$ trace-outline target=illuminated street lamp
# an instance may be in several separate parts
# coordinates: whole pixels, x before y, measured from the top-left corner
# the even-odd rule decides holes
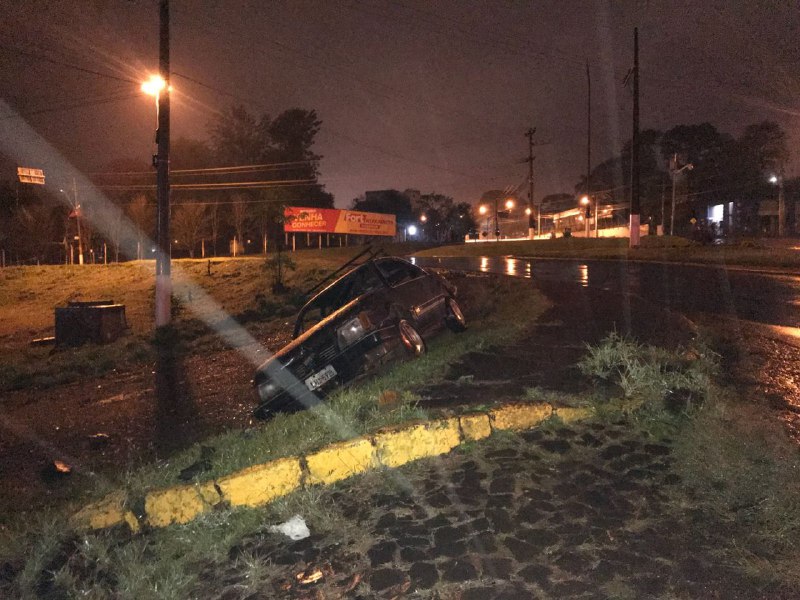
[[[152,96],[157,97],[161,94],[159,93],[166,88],[166,81],[159,75],[151,75],[149,80],[142,83],[141,90],[145,93]]]
[[[420,217],[420,221],[424,223],[425,222],[427,221],[427,216],[424,214],[423,213]]]

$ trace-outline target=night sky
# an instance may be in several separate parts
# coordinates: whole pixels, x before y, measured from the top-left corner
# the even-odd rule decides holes
[[[440,192],[474,204],[484,191],[526,182],[527,127],[536,126],[536,196],[571,190],[586,166],[586,58],[592,73],[594,164],[613,155],[630,136],[632,97],[621,81],[632,64],[633,27],[640,27],[642,127],[664,128],[709,120],[722,130],[737,135],[747,124],[765,119],[778,120],[791,136],[793,155],[787,175],[797,175],[800,134],[800,9],[795,1],[674,2],[590,1],[505,2],[384,0],[296,1],[174,0],[172,6],[173,136],[205,137],[208,121],[227,104],[242,103],[252,112],[275,115],[290,107],[315,108],[324,123],[315,150],[322,155],[321,180],[342,208],[366,190],[390,188]],[[137,84],[66,67],[63,63],[137,82],[158,69],[158,3],[154,0],[61,1],[5,1],[0,39],[0,92],[4,101],[81,170],[94,171],[113,158],[134,158],[146,166],[151,154],[155,113],[152,98],[140,94]]]

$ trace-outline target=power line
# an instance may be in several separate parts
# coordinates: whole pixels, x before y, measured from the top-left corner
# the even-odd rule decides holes
[[[0,116],[0,120],[23,118],[40,114],[70,110],[87,107],[133,99],[140,96],[137,94],[128,94],[124,95],[118,95],[106,98],[88,100],[83,102],[71,104],[63,104],[37,110],[25,111],[11,115],[6,115]]]
[[[204,205],[227,204],[269,204],[279,202],[285,202],[285,200],[280,198],[266,198],[254,199],[238,198],[235,200],[213,200],[201,202],[193,200],[192,201],[174,202],[171,203],[172,207],[197,204]],[[121,202],[118,206],[132,206],[135,202]],[[286,186],[275,186],[278,187],[299,187],[294,185],[288,185]],[[155,208],[155,204],[150,204],[146,205]],[[197,191],[214,191],[212,190],[194,190]],[[150,186],[151,189],[156,186]]]
[[[169,174],[199,174],[209,172],[213,172],[220,175],[245,173],[266,170],[283,170],[293,165],[308,165],[317,161],[309,159],[308,160],[257,164],[220,167],[215,167],[171,170]],[[153,171],[126,171],[124,172],[96,172],[88,173],[89,176],[108,176],[115,175],[126,176],[151,175]]]
[[[125,78],[83,67],[64,61],[51,58],[43,54],[25,50],[0,42],[0,48],[20,55],[61,66],[73,69],[81,72],[119,81],[139,85],[136,81],[131,79]]]
[[[219,183],[189,184],[172,184],[170,187],[174,189],[184,189],[204,191],[218,191],[234,189],[252,189],[275,188],[305,186],[324,186],[314,179],[306,179],[304,180],[280,180],[272,181],[266,180],[262,181]],[[100,189],[106,189],[124,191],[147,190],[155,189],[155,184],[132,184],[130,185],[100,185],[94,186]]]

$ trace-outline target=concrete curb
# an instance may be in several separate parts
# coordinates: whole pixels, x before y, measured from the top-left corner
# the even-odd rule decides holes
[[[591,417],[595,413],[592,407],[555,407],[546,403],[514,403],[502,405],[487,411],[422,422],[416,421],[382,429],[362,437],[330,445],[304,456],[282,458],[261,464],[257,464],[213,480],[149,491],[145,496],[143,514],[137,515],[128,508],[128,499],[122,491],[115,491],[99,501],[88,505],[73,515],[70,522],[79,530],[96,530],[126,525],[133,534],[145,528],[157,528],[187,523],[202,514],[218,507],[261,506],[299,489],[333,483],[378,467],[392,468],[423,458],[446,454],[462,444],[485,438],[498,431],[530,429],[555,416],[568,423]]]

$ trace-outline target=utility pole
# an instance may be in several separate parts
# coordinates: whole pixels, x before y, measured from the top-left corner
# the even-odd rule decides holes
[[[529,207],[530,213],[528,216],[528,235],[529,239],[534,239],[534,186],[533,163],[534,159],[533,152],[534,143],[533,142],[533,137],[536,131],[536,128],[529,128],[524,135],[529,138],[529,154],[528,158],[529,168]],[[541,210],[537,210],[538,220],[537,235],[541,235]]]
[[[638,28],[634,28],[634,55],[633,78],[633,127],[631,157],[632,164],[631,183],[630,218],[630,248],[639,247],[640,239],[640,186],[639,127],[639,63]]]
[[[158,110],[157,153],[155,160],[157,171],[157,244],[155,295],[155,324],[157,328],[168,325],[171,317],[171,278],[169,226],[170,216],[169,156],[170,142],[170,105],[169,0],[160,0],[159,72],[165,86],[158,92],[157,101]]]

